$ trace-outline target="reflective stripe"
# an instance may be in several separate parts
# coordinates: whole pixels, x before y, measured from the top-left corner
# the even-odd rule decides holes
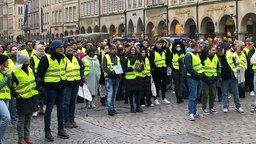
[[[0,93],[10,93],[10,90],[0,90]]]
[[[34,80],[30,80],[32,81],[29,81],[23,85],[21,85],[17,88],[16,89],[16,90],[20,90],[30,85],[32,83],[37,81]]]
[[[108,69],[111,71],[113,71],[113,67],[114,63],[112,63],[111,59],[109,54],[106,54],[105,56],[107,64]],[[121,65],[120,60],[121,59],[117,56],[116,55],[117,61],[117,65]],[[104,73],[104,77],[106,77],[108,75],[103,69]]]
[[[154,51],[154,62],[157,68],[158,67],[167,67],[166,64],[166,58],[165,53],[167,52],[163,51],[161,56],[158,52]]]
[[[196,56],[195,54],[191,52],[187,52],[188,55],[189,53],[192,57],[192,67],[196,72],[200,74],[203,73],[203,68],[201,62],[201,58],[200,60],[198,53]],[[187,72],[187,76],[191,76],[191,74]]]

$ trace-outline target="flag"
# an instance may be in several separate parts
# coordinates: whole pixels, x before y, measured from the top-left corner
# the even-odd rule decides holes
[[[28,14],[28,3],[26,3],[25,6],[24,19],[24,21],[23,26],[27,26]]]
[[[41,7],[40,10],[40,23],[41,21],[40,26],[40,32],[43,32],[43,22],[44,24],[43,17],[43,7]]]

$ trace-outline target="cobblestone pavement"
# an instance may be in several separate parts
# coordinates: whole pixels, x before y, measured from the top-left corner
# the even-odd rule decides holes
[[[233,100],[231,97],[229,113],[222,113],[222,103],[216,102],[216,106],[217,114],[211,114],[196,119],[196,121],[189,121],[187,115],[187,99],[184,104],[175,104],[176,100],[174,95],[168,93],[167,96],[172,102],[171,104],[162,104],[158,106],[144,108],[144,113],[129,113],[129,104],[123,104],[123,101],[118,101],[116,110],[120,113],[113,117],[108,116],[105,107],[99,106],[99,99],[96,97],[96,101],[97,108],[93,109],[85,109],[85,104],[77,104],[76,121],[80,128],[67,129],[67,133],[70,134],[70,138],[65,140],[57,137],[56,107],[52,114],[52,129],[55,141],[50,143],[63,144],[78,144],[82,143],[91,144],[153,144],[159,143],[176,144],[183,144],[187,143],[192,144],[204,144],[221,143],[225,144],[234,143],[256,143],[256,113],[249,112],[254,98],[247,93],[245,99],[241,99],[241,105],[245,111],[244,113],[238,113],[235,109]],[[43,122],[43,116],[41,116],[32,119],[31,132],[31,138],[35,144],[49,143],[44,139]],[[8,144],[12,144],[17,143],[17,138],[16,129],[10,126],[5,135],[5,142]],[[198,109],[201,113],[201,104],[199,104]]]

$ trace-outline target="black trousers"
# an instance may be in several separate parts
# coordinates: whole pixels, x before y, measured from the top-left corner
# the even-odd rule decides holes
[[[159,98],[159,92],[161,89],[162,99],[165,99],[166,97],[165,92],[166,94],[166,87],[167,73],[167,69],[165,68],[161,68],[163,69],[158,69],[154,71],[153,72],[153,79],[155,83],[157,94],[157,96],[153,99],[157,99],[158,96]]]

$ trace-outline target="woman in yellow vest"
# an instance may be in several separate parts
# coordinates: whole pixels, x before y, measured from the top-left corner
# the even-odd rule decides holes
[[[34,71],[29,66],[29,57],[25,55],[20,52],[18,52],[17,57],[17,61],[16,68],[13,70],[12,75],[12,87],[13,85],[12,93],[16,99],[17,111],[18,117],[17,130],[19,139],[18,142],[20,144],[29,143],[27,144],[32,144],[32,142],[30,139],[30,125],[31,121],[32,113],[38,110],[38,107],[35,107],[36,102],[34,101],[36,100],[34,96],[38,94],[38,92],[36,89],[37,86],[36,81],[36,77]]]
[[[175,93],[178,105],[179,104],[184,102],[182,98],[182,91],[184,83],[185,75],[184,68],[181,66],[184,65],[181,59],[183,59],[185,54],[185,47],[183,43],[181,42],[175,42],[172,47],[171,53],[170,55],[170,59],[171,61],[170,66],[172,70],[171,76],[174,81],[175,87]]]
[[[125,73],[125,77],[126,93],[128,95],[130,104],[130,112],[133,113],[139,112],[143,112],[142,108],[141,110],[140,100],[140,96],[139,92],[140,88],[140,85],[138,85],[139,82],[137,78],[137,73],[142,71],[144,68],[142,62],[139,58],[138,56],[139,52],[139,50],[134,47],[130,47],[127,51],[127,56],[122,65],[123,69]],[[136,109],[136,111],[134,108],[134,104],[133,97],[135,97]]]
[[[151,93],[151,71],[150,62],[148,56],[148,52],[146,47],[142,47],[140,50],[140,58],[142,61],[143,67],[144,65],[144,70],[142,71],[137,73],[138,78],[139,82],[139,84],[138,84],[140,87],[141,107],[150,106],[154,106],[154,105],[151,101],[152,94]],[[146,100],[146,104],[145,102]]]
[[[34,53],[30,59],[30,66],[36,73],[37,71],[38,65],[40,61],[40,60],[46,53],[45,54],[45,49],[44,45],[40,44],[35,46],[36,48],[35,55]],[[34,112],[32,116],[35,117],[39,114],[44,114],[44,108],[43,110],[44,102],[45,92],[42,86],[40,86],[38,90],[39,92],[39,94],[37,96],[37,103],[40,105],[39,110],[39,111]]]
[[[10,122],[10,114],[8,108],[8,102],[11,98],[10,89],[11,76],[12,75],[8,74],[8,57],[4,55],[0,54],[0,143],[4,143],[4,137],[5,131],[7,127],[9,122]]]

